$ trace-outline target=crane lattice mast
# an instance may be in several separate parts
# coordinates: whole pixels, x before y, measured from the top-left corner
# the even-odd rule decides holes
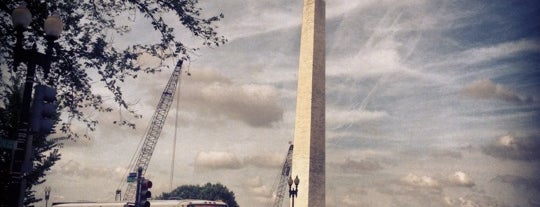
[[[143,143],[138,150],[138,155],[135,161],[130,164],[131,172],[135,172],[139,167],[142,168],[142,176],[144,176],[158,140],[167,117],[168,112],[173,101],[177,86],[179,82],[181,74],[181,70],[183,61],[179,60],[162,94],[148,129],[146,132]],[[130,182],[127,186],[123,200],[129,201],[134,199],[136,188],[136,182]]]
[[[285,195],[286,190],[287,192],[287,181],[290,175],[290,173],[292,165],[293,145],[291,144],[290,146],[283,165],[282,170],[280,173],[279,177],[279,181],[277,185],[276,193],[274,202],[272,206],[273,207],[282,207],[283,202]]]

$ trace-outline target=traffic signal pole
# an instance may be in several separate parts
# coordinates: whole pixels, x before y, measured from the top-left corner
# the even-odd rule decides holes
[[[143,179],[142,174],[143,168],[141,167],[139,167],[137,171],[137,177],[136,192],[135,207],[140,207],[140,203],[141,197],[140,192],[141,186]]]

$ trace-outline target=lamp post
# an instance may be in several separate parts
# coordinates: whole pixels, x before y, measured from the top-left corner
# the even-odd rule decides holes
[[[50,197],[51,188],[52,187],[49,186],[45,187],[44,192],[45,190],[45,203],[46,201],[45,205],[46,203],[45,207],[48,207],[48,201]]]
[[[26,63],[27,67],[26,76],[22,100],[22,104],[19,121],[19,130],[17,140],[17,145],[13,152],[13,158],[10,165],[11,169],[12,181],[9,192],[13,194],[10,201],[9,206],[15,206],[22,207],[27,183],[25,175],[31,171],[33,167],[32,160],[32,151],[33,131],[30,122],[30,106],[36,71],[36,66],[41,66],[46,79],[49,72],[52,56],[54,42],[59,36],[63,28],[63,22],[57,14],[53,14],[46,19],[44,24],[45,38],[47,41],[46,53],[44,54],[37,51],[36,43],[34,43],[31,49],[27,49],[23,48],[24,36],[24,31],[30,24],[32,20],[32,15],[24,2],[19,7],[13,10],[12,15],[12,19],[16,34],[16,42],[14,50],[14,63],[13,70],[16,71],[20,63]]]
[[[294,180],[295,188],[292,188],[293,180],[291,176],[290,176],[288,181],[289,189],[289,197],[292,198],[292,207],[294,207],[294,198],[297,197],[298,187],[298,185],[300,181],[297,175]]]

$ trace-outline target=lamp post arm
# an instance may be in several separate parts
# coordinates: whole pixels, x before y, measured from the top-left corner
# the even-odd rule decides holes
[[[47,79],[48,76],[50,71],[52,59],[53,59],[53,53],[54,41],[58,38],[51,36],[46,36],[47,44],[47,48],[44,55],[42,54],[40,54],[44,60],[39,62],[43,63],[44,64],[40,66],[44,69],[44,79]]]
[[[18,67],[22,61],[21,59],[22,59],[20,54],[24,53],[23,45],[24,37],[23,35],[24,29],[20,28],[16,28],[16,42],[14,50],[14,54],[13,56],[14,58],[13,69],[15,73],[18,69]]]
[[[36,65],[35,61],[26,61],[27,63],[27,70],[24,87],[22,108],[21,109],[21,120],[22,124],[27,126],[28,127],[29,120],[30,116],[29,117],[31,103],[31,99],[33,88],[36,70]],[[33,52],[29,52],[24,50],[22,50],[26,58],[32,59],[35,57],[34,56]],[[35,48],[35,44],[34,47],[32,50],[36,49]]]

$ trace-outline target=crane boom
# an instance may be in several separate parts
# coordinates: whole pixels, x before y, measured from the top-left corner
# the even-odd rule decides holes
[[[131,172],[135,172],[139,167],[142,168],[142,175],[144,175],[146,171],[151,158],[165,122],[168,112],[173,101],[176,90],[181,74],[181,70],[183,62],[182,60],[179,60],[162,94],[152,118],[148,129],[146,132],[143,143],[138,151],[139,153],[134,163],[130,164]],[[124,200],[133,200],[136,192],[136,183],[131,182],[127,185],[125,193]]]
[[[290,175],[290,173],[292,165],[293,145],[291,144],[290,146],[287,154],[281,171],[279,176],[279,180],[276,191],[276,196],[273,204],[272,207],[282,207],[287,185],[287,181]]]

